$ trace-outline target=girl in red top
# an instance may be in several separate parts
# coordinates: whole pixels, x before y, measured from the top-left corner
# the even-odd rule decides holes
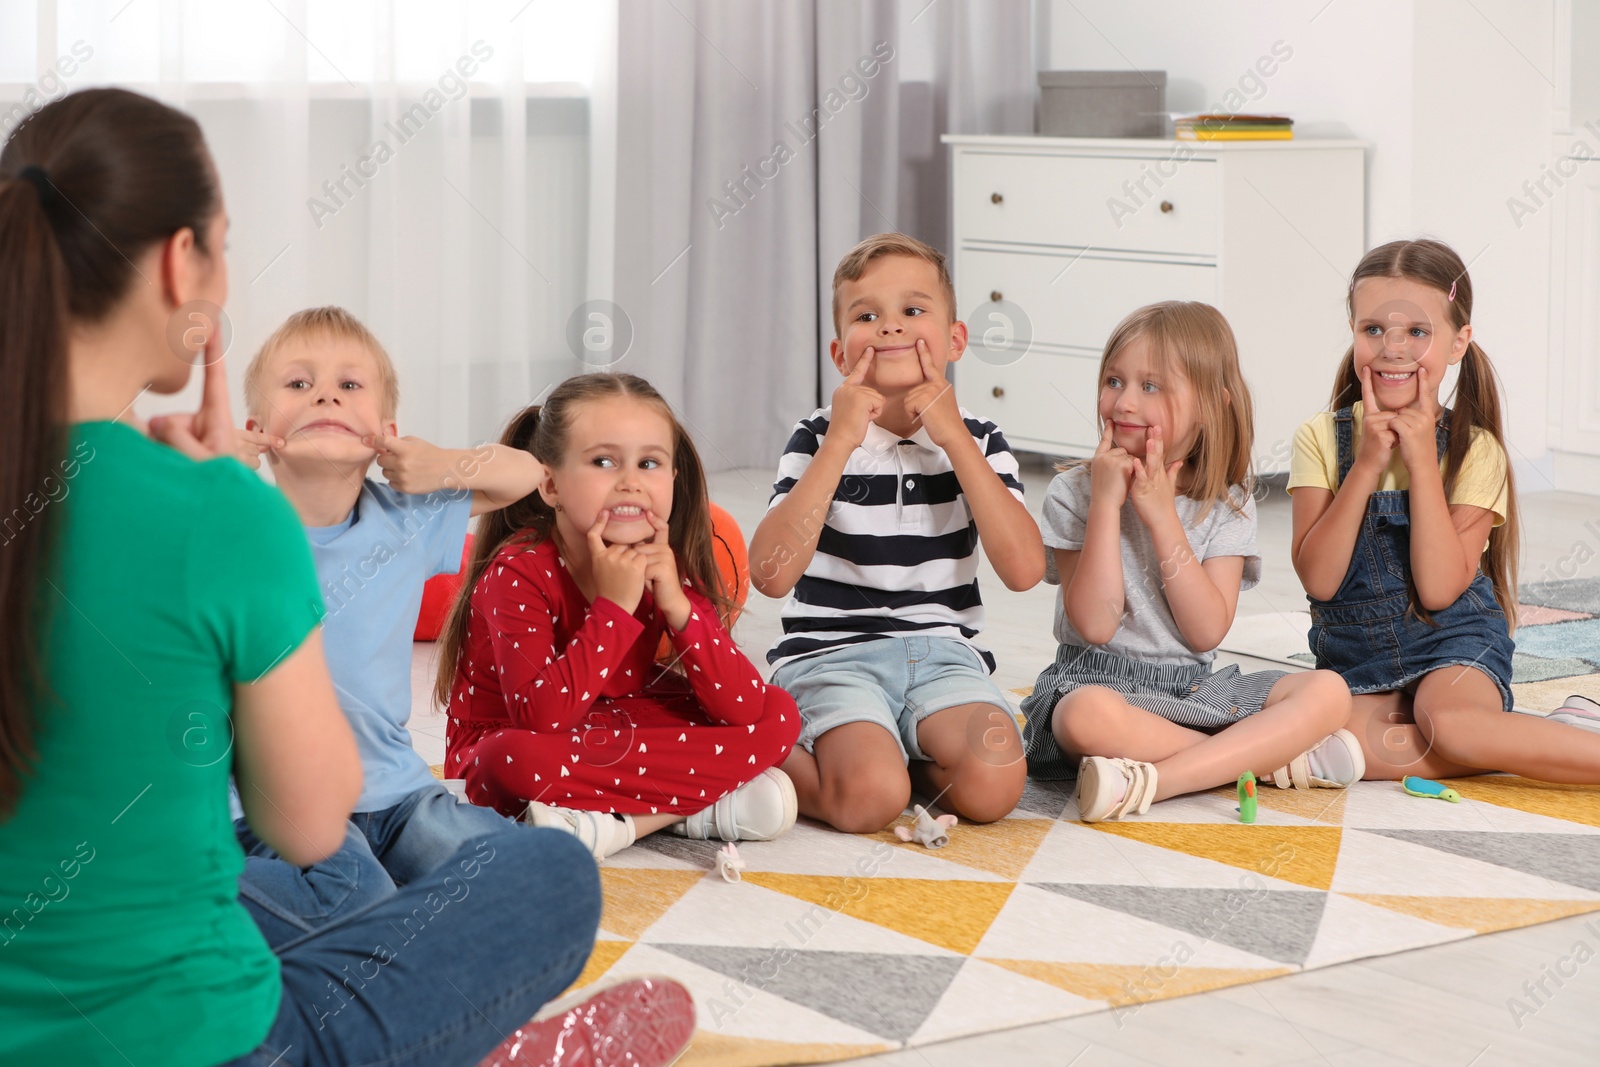
[[[663,827],[699,839],[768,840],[792,826],[797,808],[792,784],[778,767],[798,736],[800,722],[794,701],[784,690],[766,685],[726,629],[732,604],[723,594],[715,562],[705,477],[691,440],[657,391],[633,375],[591,374],[567,379],[545,401],[514,418],[501,442],[530,452],[547,467],[539,491],[481,521],[463,591],[446,626],[436,696],[448,710],[446,773],[465,779],[468,799],[528,822],[569,830],[602,858]],[[663,633],[672,647],[666,665],[656,661]]]

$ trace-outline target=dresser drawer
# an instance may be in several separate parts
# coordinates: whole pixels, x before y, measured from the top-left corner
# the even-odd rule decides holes
[[[956,192],[957,227],[963,240],[1062,245],[1144,252],[1215,256],[1218,251],[1219,194],[1216,164],[1208,160],[1173,161],[1167,158],[1052,156],[965,151],[958,153]],[[1143,178],[1144,192],[1136,187]]]
[[[1074,354],[1047,353],[1034,349],[1013,365],[997,366],[966,356],[954,365],[955,387],[959,403],[977,416],[993,420],[1015,449],[1052,453],[1089,455],[1098,440],[1096,407],[1099,355],[1090,353]]]
[[[1136,308],[1162,300],[1217,302],[1217,268],[1208,265],[1099,258],[1090,254],[1076,255],[962,250],[957,253],[955,279],[959,311],[966,319],[973,344],[977,344],[984,331],[998,324],[1013,329],[1019,338],[1035,343],[1100,350],[1118,322]],[[988,312],[999,307],[992,300],[997,296],[1027,317],[1023,322],[1008,325],[990,319]]]

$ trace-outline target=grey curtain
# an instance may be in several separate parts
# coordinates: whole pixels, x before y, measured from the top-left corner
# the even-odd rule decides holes
[[[613,299],[633,330],[632,347],[612,369],[645,375],[676,406],[711,469],[775,465],[791,424],[832,392],[838,375],[827,360],[832,272],[840,256],[863,236],[898,228],[946,248],[948,232],[947,166],[936,136],[942,132],[1030,132],[1033,127],[1033,45],[1030,0],[619,0],[618,21]]]

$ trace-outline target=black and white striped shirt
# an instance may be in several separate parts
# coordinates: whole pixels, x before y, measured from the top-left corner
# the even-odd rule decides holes
[[[850,456],[825,515],[802,516],[779,544],[817,542],[816,553],[782,609],[783,637],[767,656],[772,665],[885,636],[912,634],[953,638],[969,643],[993,672],[993,655],[973,642],[982,627],[983,614],[977,579],[978,528],[948,456],[920,427],[911,438],[901,438],[873,423],[864,441]],[[799,481],[827,434],[832,408],[826,406],[798,424],[781,458],[769,510]],[[995,473],[1019,501],[1024,497],[1016,459],[996,424],[961,410],[962,419]]]

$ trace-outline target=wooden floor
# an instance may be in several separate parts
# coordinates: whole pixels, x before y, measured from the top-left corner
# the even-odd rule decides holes
[[[1585,1065],[1600,1063],[1600,921],[1599,917],[1581,917],[1144,1006],[1119,1018],[1110,1012],[970,1038],[853,1062],[902,1067],[1003,1064],[1007,1067],[1094,1067],[1141,1064],[1326,1065]],[[1600,497],[1543,492],[1524,486],[1524,581],[1600,574],[1600,561],[1579,569],[1574,561],[1600,555]],[[1055,652],[1051,629],[1055,587],[1042,585],[1022,594],[1008,592],[985,566],[980,577],[988,617],[983,642],[998,655],[997,682],[1007,688],[1030,684]],[[1263,582],[1240,597],[1239,614],[1305,610],[1304,594],[1289,562],[1290,510],[1286,492],[1275,487],[1259,503],[1259,538],[1264,560]],[[738,469],[711,476],[711,496],[738,519],[747,539],[766,507],[774,472]],[[758,665],[779,633],[779,603],[753,592],[736,637]],[[1041,464],[1023,470],[1031,510],[1037,515],[1051,471]]]

